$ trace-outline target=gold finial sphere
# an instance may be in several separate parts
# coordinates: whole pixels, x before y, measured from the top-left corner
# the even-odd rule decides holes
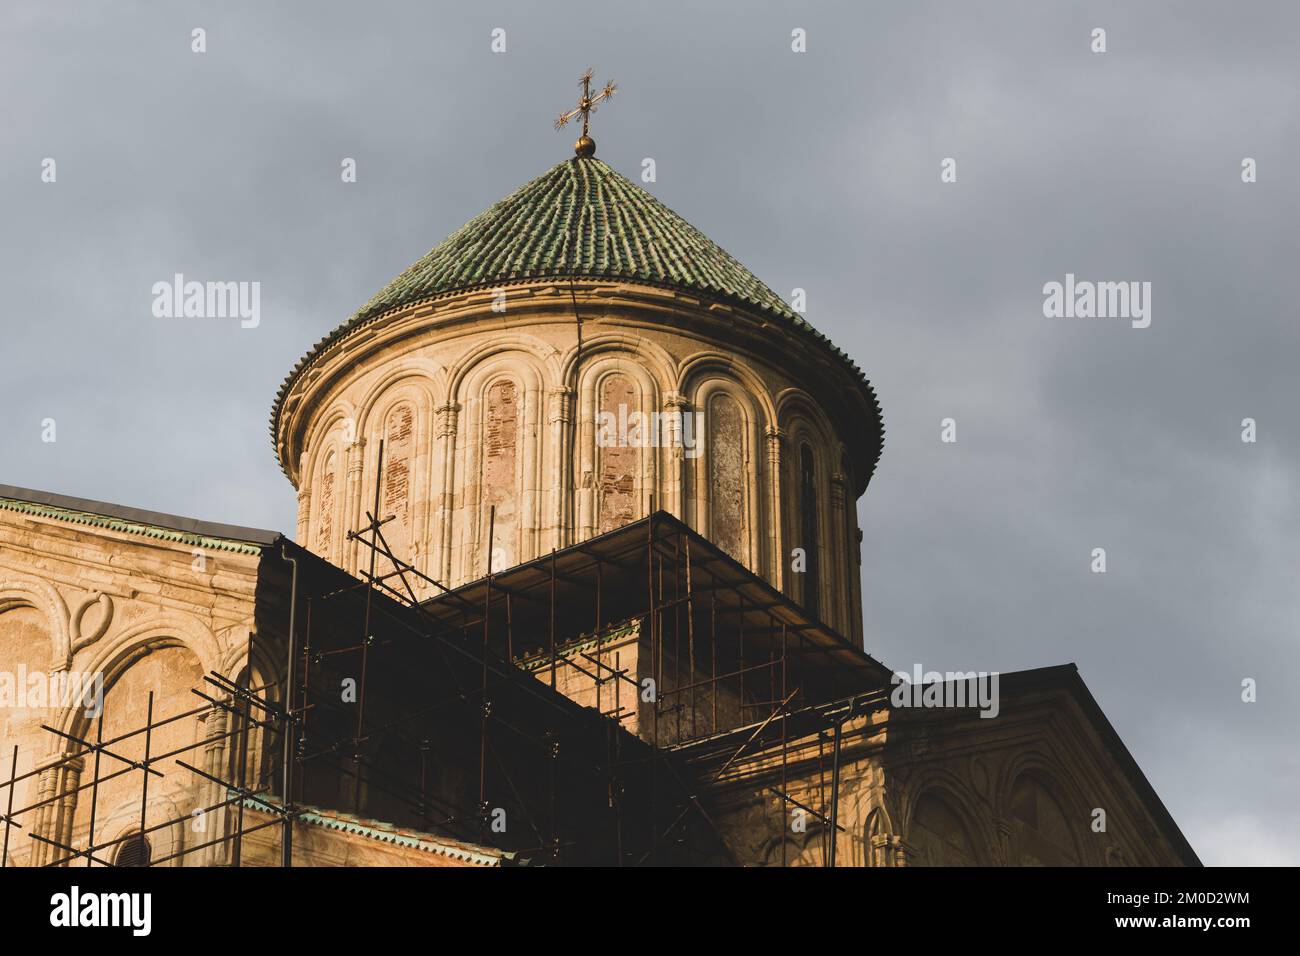
[[[574,146],[575,154],[579,157],[586,158],[594,156],[596,147],[595,141],[589,136],[583,135],[576,141]]]

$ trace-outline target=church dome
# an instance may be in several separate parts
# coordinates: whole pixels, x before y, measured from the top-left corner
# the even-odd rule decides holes
[[[464,224],[382,288],[350,318],[317,343],[286,377],[275,399],[269,428],[276,438],[283,399],[296,379],[324,348],[369,321],[391,310],[447,294],[546,278],[620,278],[687,290],[753,307],[790,322],[796,329],[823,344],[875,397],[864,374],[850,357],[814,328],[741,263],[662,202],[594,156],[578,156],[559,163]]]
[[[363,528],[377,495],[393,552],[442,585],[455,586],[616,528],[654,509],[673,513],[847,636],[861,634],[855,501],[866,489],[883,444],[883,427],[875,393],[857,366],[737,260],[653,196],[591,155],[566,159],[476,216],[391,281],[357,312],[316,344],[288,375],[275,400],[270,426],[278,460],[299,493],[298,542],[349,571],[359,572],[363,555],[349,532]],[[626,427],[631,418],[669,420],[667,445]],[[688,424],[698,432],[698,448],[686,447]],[[611,420],[620,426],[614,439],[601,430]]]
[[[686,289],[745,303],[794,321],[798,315],[744,266],[656,198],[594,157],[576,157],[559,163],[469,221],[377,293],[357,314],[358,321],[402,305],[451,291],[546,277],[623,278]]]

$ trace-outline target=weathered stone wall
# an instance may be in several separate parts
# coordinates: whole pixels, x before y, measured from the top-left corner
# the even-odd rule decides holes
[[[152,692],[155,721],[196,709],[200,712],[158,728],[149,744],[154,756],[223,734],[225,714],[207,709],[191,691],[210,670],[233,677],[246,670],[259,556],[215,543],[173,541],[0,507],[0,675],[37,674],[34,685],[46,685],[50,676],[79,675],[102,678],[104,687],[103,740],[114,739],[144,725]],[[57,761],[84,748],[42,728],[42,724],[91,740],[99,731],[97,716],[88,716],[81,700],[47,698],[37,706],[0,705],[0,775],[7,781],[14,747],[18,748],[18,774],[36,773],[17,785],[14,806],[24,830],[10,832],[10,863],[39,864],[62,858],[63,852],[29,837],[29,833],[84,847],[89,838],[91,801],[95,802],[95,844],[141,830],[141,771],[132,771],[77,792],[78,785],[92,783],[94,758],[88,755],[56,767]],[[210,788],[170,760],[155,765],[163,777],[151,777],[144,821],[146,829],[217,802]],[[223,823],[217,813],[205,819],[182,822],[147,834],[155,861],[212,838]],[[225,777],[229,748],[217,739],[178,758]],[[132,736],[109,748],[127,761],[144,756],[144,736]],[[101,780],[125,769],[126,763],[105,755],[99,759]],[[214,861],[213,852],[190,855],[184,865]],[[58,798],[37,809],[28,809],[52,795]]]

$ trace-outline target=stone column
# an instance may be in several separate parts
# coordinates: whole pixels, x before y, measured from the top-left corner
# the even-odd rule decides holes
[[[204,743],[200,765],[205,772],[221,780],[230,780],[227,755],[229,751],[227,738],[228,714],[225,710],[214,707],[199,717],[203,730]],[[205,831],[194,835],[198,843],[206,843],[226,834],[230,808],[223,807],[206,814]],[[198,793],[198,809],[217,805],[227,798],[224,788],[215,783],[198,778],[193,782]],[[206,847],[198,857],[198,866],[221,866],[226,864],[229,843],[223,842]]]
[[[298,508],[297,519],[296,542],[304,548],[308,547],[309,526],[311,494],[308,486],[304,483],[299,489],[297,494]],[[304,472],[300,469],[300,480]]]
[[[783,506],[783,453],[785,434],[783,430],[770,426],[765,429],[766,465],[770,495],[768,503],[769,513],[766,523],[768,530],[768,542],[771,558],[770,581],[779,590],[785,593],[787,584],[788,557],[784,552],[784,536],[785,510]],[[797,514],[797,503],[791,502],[789,506]]]
[[[85,766],[85,758],[76,758],[65,763],[59,770],[57,777],[60,796],[58,800],[54,839],[65,844],[72,844],[75,814],[80,793],[78,789]],[[57,856],[67,855],[57,848],[51,848]],[[96,835],[96,842],[101,842],[102,832]],[[101,761],[101,775],[106,770]]]
[[[52,799],[56,792],[57,774],[57,767],[46,767],[39,772],[37,779],[37,801],[39,805],[30,823],[34,835],[55,839],[51,832],[57,811]],[[43,866],[52,858],[50,852],[53,848],[40,840],[32,840],[32,853],[30,858],[32,866]],[[61,759],[61,755],[57,755],[52,759]]]
[[[429,562],[429,552],[431,547],[429,526],[431,512],[434,508],[434,472],[431,463],[434,457],[435,442],[429,404],[421,398],[414,401],[413,412],[415,417],[408,489],[408,516],[410,531],[409,563],[422,574],[432,574]],[[411,586],[421,598],[426,596],[427,586],[422,580],[411,578]]]
[[[543,496],[538,486],[541,475],[541,441],[542,395],[537,388],[525,388],[519,412],[522,430],[521,459],[519,466],[523,473],[523,484],[519,512],[519,550],[514,554],[513,563],[519,564],[537,557],[539,539],[544,519],[539,510]]]
[[[831,514],[832,528],[824,549],[831,559],[833,574],[829,582],[832,586],[831,605],[831,622],[843,635],[851,631],[851,585],[849,576],[852,570],[849,565],[850,545],[847,540],[846,489],[846,477],[838,471],[832,474],[830,484]]]
[[[71,844],[73,825],[81,774],[85,764],[84,758],[67,759],[67,752],[50,756],[49,761],[61,761],[42,768],[38,776],[38,800],[41,804],[35,816],[32,833],[65,844]],[[69,855],[67,851],[39,840],[32,840],[33,848],[30,865],[41,866]]]
[[[683,418],[692,412],[691,405],[683,396],[674,392],[667,395],[664,402],[665,424],[663,439],[668,450],[665,456],[666,467],[663,481],[662,499],[656,495],[656,508],[662,508],[703,533],[699,525],[701,515],[688,516],[685,497],[687,482],[687,470],[703,460],[702,455],[688,460],[684,443]],[[692,432],[692,439],[698,449],[702,449],[703,435]]]
[[[640,401],[638,407],[641,417],[641,426],[639,432],[638,477],[636,486],[639,490],[638,499],[631,512],[633,520],[649,513],[650,498],[653,494],[654,508],[658,510],[666,508],[663,471],[658,443],[653,427],[653,415],[660,410],[653,402],[653,392],[642,387],[639,391]],[[601,518],[597,515],[597,525]]]
[[[458,428],[458,405],[454,402],[449,402],[436,409],[437,422],[436,439],[441,450],[439,459],[442,470],[442,492],[437,511],[437,534],[434,541],[434,553],[431,557],[431,566],[436,569],[435,577],[445,586],[451,587],[451,569],[452,527],[455,502],[455,457]]]
[[[359,542],[347,539],[347,533],[358,530],[362,523],[362,480],[366,443],[364,437],[359,436],[348,447],[347,456],[345,494],[345,504],[342,510],[340,535],[342,540],[340,565],[346,570],[355,572],[358,568]]]
[[[545,536],[542,547],[547,550],[551,548],[560,549],[568,545],[572,529],[572,506],[573,484],[571,479],[572,459],[571,437],[574,418],[575,393],[565,388],[553,388],[548,393],[548,430],[549,466],[546,471],[548,486],[542,526]]]
[[[1013,851],[1012,827],[1008,820],[999,817],[994,824],[995,836],[994,845],[991,849],[994,865],[1009,866],[1016,865],[1012,859]]]
[[[850,545],[850,552],[848,557],[850,568],[850,590],[849,595],[850,637],[858,646],[862,646],[864,642],[863,613],[861,586],[861,549],[863,533],[856,523],[856,515],[854,515],[855,520],[846,526],[846,532],[851,534],[853,539]],[[856,502],[852,502],[849,507],[855,509]]]

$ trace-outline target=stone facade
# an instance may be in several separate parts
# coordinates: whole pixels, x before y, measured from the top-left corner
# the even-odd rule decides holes
[[[0,669],[8,675],[26,674],[27,697],[0,709],[0,752],[7,781],[14,747],[18,747],[18,782],[13,795],[16,818],[24,829],[10,836],[10,863],[41,865],[63,857],[64,852],[27,834],[87,846],[93,795],[96,845],[141,829],[141,773],[121,771],[144,755],[144,739],[138,735],[122,741],[100,758],[101,784],[91,793],[93,755],[59,763],[84,748],[42,726],[87,740],[113,740],[143,725],[151,702],[155,716],[193,713],[158,730],[149,744],[154,755],[210,739],[212,743],[182,757],[224,777],[231,755],[224,712],[206,708],[190,689],[204,687],[204,674],[245,675],[258,687],[277,672],[265,662],[249,661],[250,636],[255,626],[260,548],[252,544],[156,531],[147,535],[140,526],[11,500],[0,500]],[[144,815],[146,830],[162,821],[181,818],[220,801],[210,785],[171,761],[161,764],[162,779],[151,786]],[[32,696],[42,677],[95,674],[104,687],[103,724],[87,716],[80,699]],[[219,812],[188,827],[179,823],[149,834],[153,860],[178,859],[173,854],[220,831],[225,819]],[[189,857],[187,863],[220,861],[216,851]],[[58,799],[28,814],[16,813],[55,795]],[[260,742],[248,746],[255,764]]]
[[[203,774],[267,794],[278,784],[275,747],[266,730],[232,710],[233,696],[204,678],[215,674],[255,689],[255,696],[272,707],[279,702],[283,657],[267,650],[283,646],[291,582],[274,533],[232,528],[233,539],[175,529],[196,522],[81,501],[87,510],[0,495],[0,805],[0,813],[12,813],[5,866],[86,865],[85,857],[72,860],[66,846],[92,850],[91,866],[124,865],[126,857],[144,847],[143,859],[151,866],[280,865],[280,827],[256,800],[234,801],[230,792]],[[295,824],[294,865],[501,866],[509,854],[329,809],[310,807]],[[92,674],[102,691],[102,708],[84,706],[94,695],[58,691]],[[139,763],[147,754],[153,759],[147,792]],[[99,759],[82,742],[106,742]],[[142,728],[152,719],[147,741]]]
[[[1108,737],[1109,729],[1071,666],[1004,676],[1003,711],[996,719],[982,719],[972,712],[936,711],[921,713],[872,707],[842,725],[836,866],[1197,866],[1197,859],[1140,773],[1134,774],[1122,746]],[[772,795],[775,787],[808,808],[828,808],[832,783],[831,733],[822,733],[790,741],[784,763],[774,749],[761,750],[736,763],[711,789],[711,804],[735,853],[756,866],[826,866],[830,855],[830,823]]]
[[[645,515],[650,504],[681,518],[848,637],[860,640],[859,538],[854,502],[864,489],[874,460],[864,424],[876,420],[844,368],[825,351],[741,308],[710,303],[690,294],[628,283],[540,282],[450,296],[397,310],[317,354],[285,398],[276,440],[281,460],[299,493],[298,543],[352,572],[364,557],[345,531],[362,527],[374,505],[379,439],[385,439],[384,487],[380,499],[390,546],[424,573],[452,588],[487,573],[491,532],[495,571],[579,542]],[[694,451],[675,436],[655,447],[602,442],[600,414],[661,413],[674,429],[682,414],[699,413],[703,433]],[[805,551],[807,572],[791,573],[794,549]]]

